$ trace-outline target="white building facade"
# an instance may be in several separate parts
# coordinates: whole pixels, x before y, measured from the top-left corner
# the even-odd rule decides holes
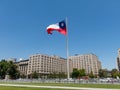
[[[98,75],[99,71],[99,69],[103,68],[101,66],[101,62],[99,61],[97,56],[93,54],[82,54],[84,55],[80,55],[70,56],[69,59],[72,60],[72,64],[73,68],[81,69],[85,69],[86,73],[87,74],[88,74],[92,71],[94,75]]]
[[[119,47],[118,52],[117,63],[117,68],[119,72],[120,70],[120,49]]]
[[[34,72],[36,72],[40,74],[47,75],[52,74],[50,73],[54,73],[59,74],[61,72],[67,74],[67,60],[63,58],[56,56],[50,56],[42,54],[34,54],[36,55],[31,55],[29,59],[28,65],[28,69],[27,73],[28,75]],[[70,62],[70,72],[72,72],[72,62]]]

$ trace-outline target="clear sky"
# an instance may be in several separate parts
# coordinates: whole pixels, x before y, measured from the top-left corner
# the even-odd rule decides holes
[[[0,0],[0,59],[15,58],[19,59],[20,58],[27,59],[30,55],[38,53],[50,55],[57,55],[66,58],[66,37],[63,35],[57,32],[53,32],[53,34],[52,35],[48,35],[46,31],[46,28],[48,25],[56,23],[66,18],[67,16],[68,20],[68,24],[69,44],[69,56],[71,56],[75,54],[81,54],[92,53],[98,56],[99,59],[102,63],[103,68],[105,68],[112,69],[116,67],[116,63],[117,51],[119,47],[120,49],[120,39],[119,41],[120,33],[120,0]]]

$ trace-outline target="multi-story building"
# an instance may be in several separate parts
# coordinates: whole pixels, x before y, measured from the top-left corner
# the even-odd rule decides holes
[[[65,73],[67,76],[67,60],[63,58],[56,56],[50,56],[42,54],[34,54],[36,55],[31,55],[29,58],[29,60],[21,60],[15,64],[18,65],[18,70],[20,71],[21,75],[23,74],[27,76],[33,73],[34,72],[40,73],[39,74],[44,76],[55,73],[57,74],[61,73]],[[99,70],[100,68],[101,70],[101,62],[99,61],[97,56],[93,54],[82,54],[84,55],[80,55],[70,56],[69,59],[69,73],[71,73],[73,69],[74,68],[81,69],[85,69],[87,75],[88,74],[89,74],[92,70],[93,74],[97,75]]]
[[[15,63],[18,67],[18,71],[19,70],[21,75],[23,75],[27,76],[28,66],[28,61],[30,60],[26,59],[28,60],[20,60],[19,62],[15,62]]]
[[[34,72],[36,72],[43,75],[47,75],[53,73],[57,73],[57,74],[61,72],[65,73],[66,75],[67,73],[67,60],[63,58],[56,56],[51,56],[40,54],[34,54],[36,55],[31,55],[29,59],[28,65],[28,69],[27,73],[28,75]],[[70,73],[72,70],[72,62],[70,62],[70,68],[71,66]]]
[[[117,63],[117,68],[119,72],[120,70],[120,49],[119,47],[118,52]]]
[[[92,71],[94,75],[98,75],[99,69],[101,69],[101,62],[99,61],[97,56],[93,54],[82,54],[84,55],[79,55],[71,56],[68,58],[72,60],[72,62],[73,66],[72,64],[73,68],[81,69],[85,69],[86,73],[87,74],[88,74]]]

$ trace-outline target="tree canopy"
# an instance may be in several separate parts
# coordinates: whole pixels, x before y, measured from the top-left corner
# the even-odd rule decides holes
[[[12,61],[2,60],[0,62],[0,79],[5,79],[5,76],[8,75],[9,75],[10,79],[15,79],[19,77],[19,70],[18,72],[17,67]]]

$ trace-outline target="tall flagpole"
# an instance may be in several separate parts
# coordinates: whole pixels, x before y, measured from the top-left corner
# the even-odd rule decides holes
[[[66,49],[67,61],[67,79],[71,78],[70,77],[69,68],[69,57],[68,44],[68,27],[67,16],[66,18],[66,29],[67,27],[66,31],[67,29],[66,40]]]

